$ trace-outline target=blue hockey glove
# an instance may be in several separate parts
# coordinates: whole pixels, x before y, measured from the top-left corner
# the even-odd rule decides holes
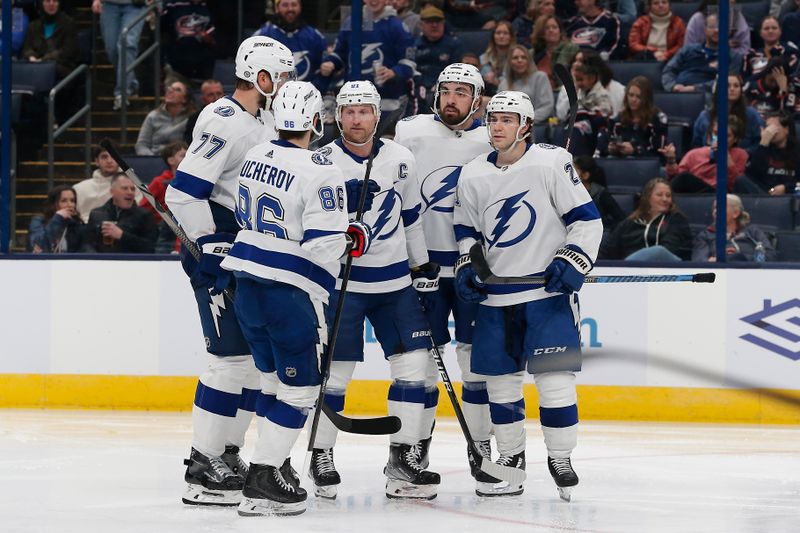
[[[545,288],[545,292],[556,292],[565,294],[569,294],[579,291],[583,285],[585,276],[591,269],[593,265],[591,261],[585,254],[572,248],[566,247],[558,249],[552,261],[545,271],[544,276],[546,281]]]
[[[439,279],[440,267],[437,263],[428,262],[411,270],[412,284],[417,293],[420,302],[424,310],[428,311],[434,308],[439,297]]]
[[[465,254],[458,258],[455,267],[455,286],[456,292],[461,299],[469,303],[480,303],[488,298],[484,290],[485,284],[481,282],[471,264],[469,255]]]
[[[212,295],[221,294],[231,282],[233,273],[222,268],[220,264],[227,255],[235,239],[235,235],[228,233],[216,233],[200,237],[197,241],[197,246],[202,252],[194,277],[196,282],[208,286]]]
[[[371,242],[371,229],[366,223],[359,221],[351,221],[346,232],[350,239],[349,246],[347,251],[352,257],[356,258],[366,254],[369,249]]]
[[[358,210],[358,205],[363,185],[363,180],[357,179],[351,179],[345,183],[347,198],[347,205],[348,213],[356,213]],[[371,209],[374,197],[380,190],[379,184],[370,178],[368,185],[363,212],[367,212]]]

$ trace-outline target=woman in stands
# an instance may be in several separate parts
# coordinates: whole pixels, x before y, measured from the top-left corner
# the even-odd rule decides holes
[[[769,114],[766,120],[766,126],[762,132],[759,145],[752,151],[749,163],[747,167],[747,174],[757,185],[761,192],[766,192],[772,195],[794,194],[796,185],[800,180],[800,150],[791,113],[785,111]]]
[[[737,134],[739,141],[739,146],[749,152],[758,145],[761,135],[761,129],[765,123],[757,111],[749,106],[743,91],[742,78],[736,74],[728,74],[728,115],[737,117],[743,127]],[[692,142],[693,148],[711,145],[711,135],[709,128],[711,117],[717,117],[717,101],[715,88],[710,110],[703,110],[694,123]]]
[[[136,155],[156,155],[169,143],[182,140],[187,120],[194,111],[194,106],[187,85],[177,80],[167,85],[162,105],[148,113],[141,127],[135,147]]]
[[[629,48],[631,57],[640,60],[656,60],[663,63],[667,61],[683,46],[686,29],[684,22],[679,16],[672,14],[669,0],[647,0],[646,5],[648,12],[636,20],[632,26],[629,35]]]
[[[80,251],[83,241],[83,233],[84,224],[77,210],[77,194],[71,186],[61,185],[52,189],[48,195],[43,214],[34,216],[30,222],[28,237],[28,251],[35,253],[72,253]]]
[[[743,78],[748,82],[762,75],[769,62],[773,57],[788,56],[789,71],[793,73],[798,65],[798,59],[800,52],[793,42],[781,42],[782,33],[779,21],[776,17],[769,15],[761,20],[759,34],[763,42],[763,46],[759,48],[751,48],[746,55],[743,65]]]
[[[571,71],[574,79],[578,67],[584,64],[588,64],[599,73],[599,80],[602,86],[608,94],[612,106],[612,110],[609,117],[620,113],[623,109],[625,97],[625,86],[617,81],[613,79],[613,73],[607,63],[601,57],[597,51],[590,49],[581,49],[575,56],[574,61],[571,67]],[[565,91],[562,89],[558,94],[556,105],[556,115],[560,121],[566,121],[569,110],[569,102]]]
[[[498,86],[500,77],[505,70],[510,57],[510,52],[511,48],[516,42],[514,31],[510,22],[506,21],[500,21],[494,29],[485,52],[480,56],[481,68],[481,73],[487,86],[487,93]]]
[[[528,48],[532,48],[532,36],[538,19],[542,17],[555,14],[555,0],[529,0],[525,12],[514,18],[512,24],[517,38],[517,42]]]
[[[674,148],[665,150],[665,155],[667,159],[666,173],[671,182],[673,190],[677,193],[712,193],[716,191],[717,175],[716,155],[717,145],[717,129],[716,122],[712,117],[712,142],[710,146],[695,148],[686,153],[678,165]],[[748,159],[748,153],[737,145],[739,133],[742,129],[741,123],[736,116],[728,116],[727,143],[727,192],[758,193],[758,188],[744,175]]]
[[[605,239],[617,225],[624,219],[626,215],[604,185],[606,178],[603,170],[591,156],[579,156],[574,159],[573,164],[576,172],[589,193],[601,216],[603,224],[603,235]]]
[[[666,150],[668,127],[668,117],[656,107],[653,101],[653,90],[650,81],[643,76],[637,76],[628,83],[624,107],[621,113],[610,120],[608,129],[601,131],[598,145],[601,155],[607,155],[621,157],[631,156],[642,157],[657,157]]]
[[[662,178],[654,178],[645,184],[638,206],[634,212],[621,222],[601,246],[599,259],[621,259],[633,261],[679,261],[689,259],[692,249],[692,237],[689,222],[674,202],[669,182]]]
[[[763,249],[766,261],[774,261],[776,257],[776,252],[770,240],[764,231],[756,225],[750,223],[750,215],[744,208],[739,196],[732,194],[727,194],[726,221],[726,261],[754,261],[759,244]],[[714,222],[695,237],[692,255],[692,261],[716,261],[716,228]],[[714,201],[712,210],[713,218],[716,219],[716,201]]]
[[[579,51],[579,47],[567,39],[560,21],[554,14],[540,16],[535,23],[532,38],[534,61],[539,70],[546,73],[549,79],[553,90],[560,89],[561,83],[553,73],[553,66],[560,63],[569,69]]]
[[[513,45],[511,49],[510,60],[500,81],[498,91],[514,90],[523,92],[529,96],[532,102],[535,102],[535,123],[539,124],[546,123],[553,113],[554,103],[553,93],[547,75],[537,69],[531,58],[529,51],[522,45]]]
[[[789,65],[791,57],[779,55],[771,58],[761,73],[753,78],[745,87],[745,92],[752,107],[763,117],[774,112],[793,109],[796,104],[798,84],[796,76],[792,74]]]
[[[732,9],[735,4],[735,0],[730,0],[730,24],[729,43],[731,51],[737,52],[743,57],[747,54],[750,49],[751,42],[749,25],[740,10]],[[690,19],[687,25],[684,44],[704,44],[706,40],[705,34],[706,16],[710,14],[716,14],[718,7],[718,0],[702,0],[697,11]]]

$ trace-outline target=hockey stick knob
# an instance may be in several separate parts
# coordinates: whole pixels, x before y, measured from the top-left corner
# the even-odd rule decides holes
[[[692,281],[696,283],[714,283],[716,278],[716,273],[698,273],[694,275],[694,276]]]

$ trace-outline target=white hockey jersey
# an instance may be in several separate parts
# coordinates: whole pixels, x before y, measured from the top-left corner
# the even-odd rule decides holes
[[[191,240],[217,232],[237,233],[238,229],[233,216],[238,186],[238,174],[247,151],[255,145],[277,138],[271,113],[262,111],[257,119],[231,97],[227,96],[202,109],[193,132],[193,141],[166,192],[165,201],[177,220]]]
[[[459,168],[481,154],[488,154],[491,150],[486,129],[479,120],[475,120],[470,127],[462,131],[453,131],[445,125],[434,115],[417,115],[398,121],[396,128],[395,141],[409,149],[416,159],[422,205],[423,227],[431,261],[441,265],[441,277],[452,277],[454,265],[458,257],[458,247],[453,232],[453,196],[456,189]]]
[[[512,165],[497,168],[497,152],[476,158],[462,168],[458,184],[454,215],[455,231],[461,253],[467,253],[474,242],[482,242],[486,259],[493,273],[499,276],[543,275],[558,249],[567,245],[580,251],[592,261],[596,259],[602,235],[602,222],[598,211],[586,189],[573,169],[571,155],[562,148],[546,144],[529,145],[523,157]],[[522,285],[487,285],[488,298],[483,304],[491,306],[506,306],[546,298],[556,294],[545,292],[541,284]]]
[[[373,160],[370,179],[376,181],[380,188],[373,201],[372,208],[363,214],[363,221],[370,226],[372,239],[368,254],[353,260],[347,291],[365,293],[384,293],[399,290],[411,284],[409,266],[415,267],[428,262],[428,254],[419,214],[421,206],[417,182],[415,158],[409,150],[390,140],[377,140],[378,151]],[[351,152],[340,138],[320,149],[321,153],[331,159],[345,173],[345,180],[364,178],[367,160]],[[337,280],[337,289],[341,284],[341,280]]]
[[[238,190],[236,206],[236,219],[242,227],[228,255],[222,262],[222,267],[259,279],[274,280],[295,286],[307,292],[313,298],[326,302],[339,273],[339,260],[346,247],[345,233],[349,223],[346,207],[346,194],[343,174],[330,160],[320,153],[300,148],[286,141],[278,140],[258,145],[247,152],[238,176]]]

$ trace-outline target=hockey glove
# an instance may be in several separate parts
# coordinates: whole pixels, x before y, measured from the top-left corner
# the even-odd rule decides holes
[[[357,179],[351,179],[345,183],[347,198],[347,205],[348,213],[356,213],[358,210],[358,206],[363,185],[363,180]],[[367,212],[371,209],[374,197],[380,190],[379,184],[375,181],[370,179],[368,182],[367,194],[365,200],[363,212]]]
[[[465,254],[458,259],[455,265],[455,286],[458,296],[463,300],[469,303],[480,303],[488,298],[484,289],[485,283],[481,282],[471,264],[469,255]]]
[[[417,293],[420,302],[424,310],[429,311],[434,308],[439,297],[439,279],[440,267],[437,263],[428,262],[411,270],[412,284]]]
[[[198,262],[198,266],[194,276],[196,283],[208,286],[212,295],[221,294],[231,282],[233,273],[222,268],[221,263],[228,254],[235,239],[235,235],[228,233],[216,233],[200,237],[197,241],[197,245],[202,254]]]
[[[347,253],[355,258],[360,257],[367,253],[371,243],[371,229],[366,223],[359,221],[352,221],[349,226],[346,233],[349,238]]]
[[[590,259],[581,252],[569,247],[565,247],[557,250],[553,260],[546,269],[544,275],[546,281],[545,288],[545,292],[556,292],[566,294],[570,294],[580,290],[584,282],[585,275],[590,271],[593,266]]]

